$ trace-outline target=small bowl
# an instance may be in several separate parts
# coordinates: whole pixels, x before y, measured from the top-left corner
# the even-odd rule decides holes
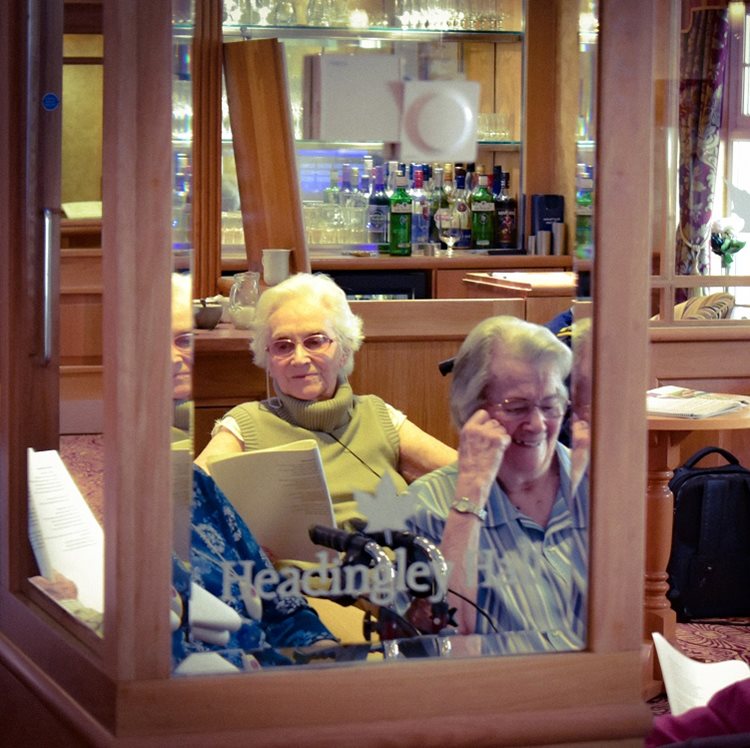
[[[194,326],[199,329],[214,329],[221,319],[223,310],[222,304],[216,303],[203,303],[199,301],[193,303]]]

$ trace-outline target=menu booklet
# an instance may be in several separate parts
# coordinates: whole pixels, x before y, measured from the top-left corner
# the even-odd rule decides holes
[[[304,439],[277,447],[209,458],[208,463],[209,473],[240,514],[261,546],[269,550],[275,558],[315,562],[321,548],[313,544],[309,537],[309,527],[313,525],[336,527],[331,499],[328,489],[317,444],[313,439]]]

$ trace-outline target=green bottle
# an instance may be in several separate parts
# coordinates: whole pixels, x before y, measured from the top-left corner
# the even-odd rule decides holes
[[[411,256],[412,197],[406,192],[407,178],[403,175],[399,175],[396,179],[396,188],[390,198],[390,231],[389,254],[393,256]]]
[[[494,239],[494,199],[488,188],[488,178],[485,174],[478,176],[478,185],[472,192],[470,198],[471,220],[471,246],[479,249],[487,249],[492,246]]]
[[[323,202],[327,204],[339,204],[339,190],[338,173],[336,168],[331,168],[330,173],[330,179],[329,186],[323,189]]]

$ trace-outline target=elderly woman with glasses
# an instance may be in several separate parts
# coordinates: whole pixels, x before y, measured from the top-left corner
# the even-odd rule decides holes
[[[531,649],[557,650],[581,647],[584,641],[587,511],[587,481],[573,478],[572,452],[557,440],[569,404],[565,381],[572,367],[572,351],[546,328],[513,317],[497,316],[481,321],[464,340],[455,361],[451,394],[452,415],[460,431],[457,462],[412,482],[406,495],[416,502],[409,529],[437,543],[449,563],[448,595],[460,633],[530,634]]]
[[[454,460],[457,452],[409,422],[405,415],[373,395],[355,396],[346,378],[353,371],[354,355],[363,342],[362,322],[350,308],[344,292],[327,275],[300,273],[263,292],[257,305],[251,344],[255,364],[265,369],[273,395],[262,401],[245,403],[233,408],[216,424],[211,440],[195,462],[206,470],[208,456],[278,446],[298,439],[313,438],[318,443],[338,525],[357,515],[353,495],[356,490],[373,493],[382,476],[390,475],[398,491],[404,490],[410,480]]]

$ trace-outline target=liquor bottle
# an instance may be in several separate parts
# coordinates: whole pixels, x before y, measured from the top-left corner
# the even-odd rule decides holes
[[[385,167],[380,165],[375,167],[374,185],[368,201],[367,220],[367,242],[376,246],[379,253],[389,254],[389,246],[390,200],[385,191]]]
[[[436,223],[436,216],[441,207],[448,208],[448,201],[443,190],[444,182],[444,169],[439,166],[434,166],[432,177],[432,188],[429,194],[430,212],[429,242],[434,243],[440,243],[438,227]]]
[[[477,185],[470,195],[471,221],[471,246],[478,249],[487,249],[491,247],[494,241],[494,215],[495,207],[493,199],[487,185],[488,181],[486,174],[482,174],[477,177]]]
[[[465,169],[457,166],[455,170],[455,188],[453,194],[454,211],[456,212],[461,232],[460,237],[455,244],[454,247],[458,249],[468,249],[471,245],[471,215],[469,204],[468,195],[465,188],[465,180],[466,176]]]
[[[499,248],[510,249],[517,249],[518,239],[517,215],[518,211],[516,199],[510,195],[510,172],[502,172],[501,193],[495,197],[495,202],[496,243]]]
[[[476,163],[470,162],[466,164],[465,171],[466,175],[465,180],[465,188],[468,194],[471,194],[477,185]]]
[[[338,195],[339,204],[345,207],[351,204],[354,191],[352,187],[352,169],[350,164],[344,163],[342,166],[342,171],[341,184]]]
[[[583,164],[578,164],[576,182],[576,218],[575,241],[575,256],[580,259],[591,259],[593,255],[594,244],[593,235],[593,179],[591,175],[591,168]]]
[[[503,170],[501,165],[495,165],[493,168],[492,182],[489,186],[495,200],[502,194],[502,180]]]
[[[372,166],[367,167],[367,160],[365,160],[365,165],[362,170],[357,185],[359,193],[364,196],[365,203],[366,203],[371,192],[371,182]]]
[[[423,169],[420,167],[415,167],[413,171],[413,186],[409,192],[412,202],[412,211],[411,238],[412,244],[423,244],[429,242],[430,214],[430,208],[428,200],[424,190],[424,184]]]
[[[363,167],[361,173],[360,191],[365,193],[368,198],[372,190],[373,164],[373,159],[370,155],[363,158]]]
[[[396,180],[399,174],[399,166],[397,161],[388,161],[386,176],[386,193],[390,199],[396,188]]]
[[[349,242],[355,244],[364,243],[367,238],[366,231],[367,219],[368,197],[360,188],[360,181],[359,168],[351,166],[351,193],[348,204],[344,209],[345,215],[344,217],[348,228]]]
[[[336,168],[331,168],[329,186],[323,189],[323,202],[329,204],[337,204],[339,200],[338,199],[339,188],[338,173]]]
[[[406,189],[408,181],[406,176],[399,174],[395,181],[395,189],[390,198],[389,254],[396,256],[411,256],[411,237],[412,199]]]

